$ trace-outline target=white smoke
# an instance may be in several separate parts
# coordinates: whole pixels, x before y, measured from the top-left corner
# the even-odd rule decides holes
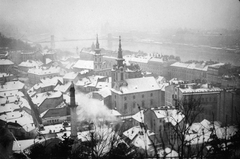
[[[78,107],[77,108],[77,120],[80,122],[92,122],[96,124],[103,123],[101,122],[106,122],[113,123],[117,121],[117,118],[113,115],[112,115],[110,110],[100,101],[95,99],[89,98],[89,97],[85,95],[80,93],[79,95],[79,93],[75,96]]]

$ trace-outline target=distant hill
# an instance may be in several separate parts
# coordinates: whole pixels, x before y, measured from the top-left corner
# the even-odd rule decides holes
[[[34,51],[36,48],[32,46],[28,43],[24,42],[23,41],[19,39],[9,38],[5,36],[1,33],[0,34],[0,47],[2,48],[6,48],[7,46],[8,50],[17,50],[30,51]]]

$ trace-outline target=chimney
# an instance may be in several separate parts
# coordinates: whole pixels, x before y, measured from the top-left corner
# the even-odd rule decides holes
[[[71,122],[71,136],[73,139],[77,139],[77,115],[76,110],[77,106],[75,100],[75,90],[73,82],[72,82],[71,86],[69,92],[70,90],[70,103],[69,108],[70,106]]]

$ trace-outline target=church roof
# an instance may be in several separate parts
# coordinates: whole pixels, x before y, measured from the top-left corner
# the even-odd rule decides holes
[[[88,69],[93,70],[94,68],[94,61],[80,60],[79,59],[73,67],[75,68],[82,69]]]
[[[119,88],[119,90],[113,89],[111,90],[119,94],[122,94],[137,93],[144,92],[158,90],[160,90],[160,88],[155,78],[153,77],[145,77],[141,78],[137,78],[127,79],[126,80],[127,85],[124,85]]]

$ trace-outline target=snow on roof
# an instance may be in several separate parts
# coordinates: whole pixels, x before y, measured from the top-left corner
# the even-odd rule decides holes
[[[15,110],[20,108],[19,105],[18,105],[14,103],[5,103],[5,105],[0,107],[0,112],[11,112]],[[2,102],[0,99],[1,103],[2,103]]]
[[[59,132],[62,130],[64,130],[63,125],[61,124],[54,124],[56,125],[52,125],[44,126],[44,130],[39,131],[42,133],[40,134],[49,134],[50,132],[54,133]]]
[[[40,61],[28,60],[23,62],[22,62],[17,66],[24,67],[30,67],[28,68],[34,67],[38,67],[43,65],[44,64]]]
[[[86,69],[93,70],[94,68],[94,62],[92,61],[82,60],[78,60],[74,66],[72,67],[80,69]]]
[[[144,63],[148,63],[148,62],[151,58],[152,57],[146,56],[141,56],[129,55],[125,55],[123,58],[127,61],[135,62]]]
[[[71,79],[71,80],[75,79],[78,75],[79,74],[74,72],[70,72],[66,74],[62,77],[65,79]]]
[[[14,152],[21,152],[26,149],[33,145],[34,143],[35,145],[35,140],[33,139],[25,139],[27,140],[22,140],[14,141],[12,149]]]
[[[11,82],[7,82],[3,85],[2,86],[1,88],[0,86],[0,92],[11,91],[15,90],[19,90],[23,89],[25,84],[19,81],[9,81]]]
[[[2,77],[6,77],[13,76],[13,74],[5,73],[0,73],[0,79]]]
[[[180,62],[176,62],[170,65],[171,66],[176,67],[187,68],[189,64]]]
[[[132,118],[139,122],[140,123],[144,123],[144,110],[142,110],[136,113],[137,114],[132,115]]]
[[[180,84],[185,82],[182,80],[180,80],[176,78],[172,78],[169,82],[171,84]]]
[[[60,67],[51,67],[49,68],[41,67],[39,68],[32,68],[28,70],[28,73],[39,75],[43,75],[52,74],[60,73]]]
[[[48,64],[52,62],[52,60],[48,58],[46,58],[46,64]]]
[[[107,87],[105,88],[103,88],[96,92],[99,94],[104,98],[108,96],[111,96],[111,89]]]
[[[149,60],[150,63],[150,61],[162,63],[163,61],[164,63],[163,58],[157,58],[153,57]]]
[[[238,129],[236,127],[232,126],[229,126],[225,127],[221,127],[216,129],[216,134],[218,138],[223,139],[229,139],[234,135],[235,135]]]
[[[13,65],[14,63],[8,59],[0,59],[0,65]]]
[[[121,116],[121,115],[117,110],[113,109],[111,109],[110,112],[112,115],[117,116]]]
[[[111,87],[111,83],[107,82],[97,82],[96,88],[101,89],[102,87],[102,89],[107,87],[110,88]],[[109,90],[110,90],[110,89],[109,88]]]
[[[166,149],[165,147],[165,150],[162,149],[158,151],[159,157],[172,158],[178,158],[178,156],[179,156],[177,152],[172,149],[171,149],[167,147]]]
[[[0,96],[2,97],[15,96],[23,97],[24,95],[21,91],[15,90],[11,90],[13,91],[0,92]]]
[[[104,77],[102,76],[96,76],[92,75],[94,76],[88,76],[83,78],[79,80],[78,81],[76,84],[78,86],[89,86],[96,87],[98,82],[98,79]]]
[[[152,144],[148,136],[152,135],[155,133],[151,133],[149,132],[151,131],[147,130],[147,134],[145,136],[145,132],[140,126],[137,126],[133,127],[124,132],[123,131],[123,135],[124,135],[129,138],[132,142],[132,144],[133,144],[137,147],[145,149],[145,146],[148,150],[149,149],[151,144]]]
[[[27,112],[23,111],[19,112],[21,111],[15,111],[7,113],[5,115],[1,115],[0,118],[0,119],[5,121],[7,122],[11,122],[15,123],[16,122],[22,126],[23,128],[27,128],[26,132],[27,131],[31,131],[30,128],[34,126],[34,123],[31,114],[30,116]]]
[[[54,89],[55,91],[59,91],[63,93],[67,93],[65,92],[70,88],[71,84],[71,82],[69,82],[67,83],[62,85],[58,84]]]
[[[204,71],[207,71],[208,68],[209,67],[204,64],[206,63],[200,63],[202,64],[196,63],[188,63],[176,62],[174,63],[170,66],[183,68],[192,69]]]
[[[160,90],[160,88],[155,78],[153,77],[144,77],[142,78],[138,78],[126,79],[127,84],[126,86],[122,86],[120,87],[120,91],[113,89],[111,90],[114,92],[121,94],[137,93],[142,92],[151,91]]]
[[[52,98],[57,98],[61,96],[63,94],[59,91],[55,91],[57,92],[50,91],[52,92],[48,92],[40,93],[36,94],[32,99],[33,103],[37,105],[38,106],[40,106],[44,100]]]
[[[175,109],[154,109],[153,111],[155,114],[157,118],[164,118],[165,122],[170,122],[174,127],[177,123],[181,122],[184,117],[184,115],[179,111]]]
[[[183,88],[179,88],[180,91],[185,94],[190,93],[217,93],[221,91],[222,91],[222,89],[217,87],[208,87],[209,84],[204,84],[188,83],[190,84],[185,84],[186,87]]]
[[[219,68],[224,65],[226,64],[224,63],[215,63],[217,64],[209,65],[209,67],[215,68]]]
[[[62,84],[63,82],[63,77],[60,77],[56,76],[52,78],[47,78],[41,79],[39,80],[43,83],[57,83],[59,80]]]

